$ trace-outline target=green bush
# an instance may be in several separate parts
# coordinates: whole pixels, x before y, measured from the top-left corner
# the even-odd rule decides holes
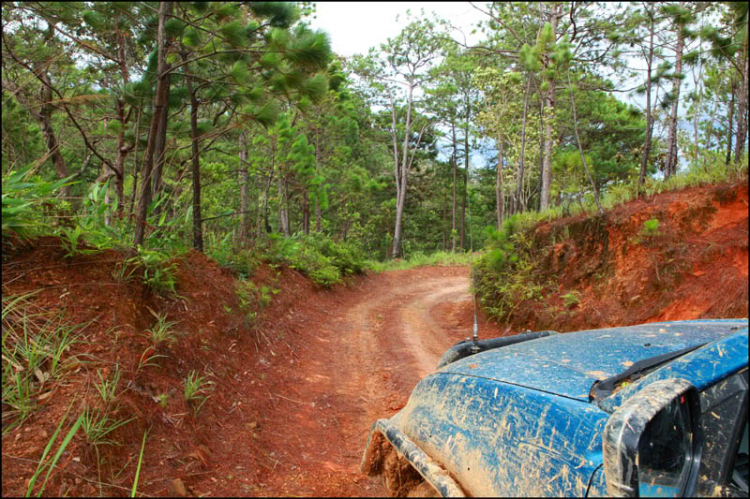
[[[322,234],[296,234],[288,239],[272,235],[272,244],[269,254],[269,259],[275,263],[284,263],[310,277],[314,282],[326,286],[330,286],[342,280],[342,278],[350,275],[363,273],[366,267],[365,259],[360,251],[351,245],[341,242],[337,242]]]
[[[544,290],[550,283],[540,280],[536,261],[533,257],[531,239],[527,237],[528,230],[519,218],[511,217],[503,225],[499,231],[487,228],[487,252],[475,261],[474,268],[476,293],[485,310],[498,321],[511,322],[515,312],[524,300],[542,300]]]
[[[642,235],[647,237],[651,237],[659,234],[660,221],[655,218],[644,221],[641,231]]]
[[[173,256],[163,251],[145,249],[139,245],[137,248],[138,255],[126,261],[126,265],[133,265],[142,270],[143,281],[151,290],[161,294],[176,294],[175,286],[177,282],[176,272],[178,267],[177,262],[170,262]]]
[[[18,172],[12,171],[2,177],[2,235],[6,236],[13,233],[23,238],[28,238],[40,231],[41,228],[46,227],[43,223],[39,206],[42,202],[55,204],[64,202],[54,197],[54,193],[67,183],[68,179],[61,180],[56,182],[46,182],[37,176],[31,177],[31,171],[35,165],[31,165]]]

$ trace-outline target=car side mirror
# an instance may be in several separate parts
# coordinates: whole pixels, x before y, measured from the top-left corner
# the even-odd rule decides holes
[[[698,393],[691,383],[682,379],[672,379],[653,382],[627,400],[612,415],[605,426],[603,437],[603,456],[607,490],[611,496],[628,497],[653,496],[689,496],[693,494],[697,480],[702,448],[702,435],[700,423],[700,405]]]

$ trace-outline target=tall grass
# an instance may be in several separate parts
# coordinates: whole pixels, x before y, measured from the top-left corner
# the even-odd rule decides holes
[[[61,312],[53,313],[39,309],[29,300],[36,292],[18,296],[2,296],[2,402],[12,409],[2,412],[3,433],[21,423],[30,416],[34,409],[36,396],[46,384],[57,379],[63,370],[63,358],[72,345],[77,341],[75,330],[83,326],[72,325],[67,322]]]
[[[26,498],[30,496],[37,479],[46,467],[47,471],[43,484],[38,492],[37,497],[41,497],[45,488],[50,475],[66,448],[83,423],[84,415],[81,414],[70,429],[61,443],[55,455],[49,463],[44,463],[45,459],[51,450],[67,418],[69,412],[75,400],[74,400],[69,407],[49,441],[40,459],[35,472],[29,482],[26,494]]]
[[[470,253],[462,253],[458,252],[454,253],[443,251],[439,251],[429,254],[425,254],[421,252],[414,253],[406,259],[383,262],[379,262],[370,260],[366,262],[367,267],[377,272],[393,270],[403,270],[426,266],[459,266],[470,265],[474,259],[474,255]]]

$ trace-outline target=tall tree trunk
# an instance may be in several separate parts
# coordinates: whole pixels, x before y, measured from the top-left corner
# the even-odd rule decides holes
[[[501,137],[498,141],[498,162],[496,176],[496,183],[495,185],[496,201],[497,227],[498,231],[502,228],[502,224],[504,217],[504,211],[505,203],[503,183],[503,176],[502,172],[504,163],[504,144]]]
[[[460,246],[462,250],[465,250],[465,220],[466,208],[468,177],[468,172],[464,168],[463,175],[463,193],[461,205],[460,230]]]
[[[115,191],[117,195],[117,202],[116,213],[119,218],[122,218],[123,207],[125,202],[124,197],[124,175],[126,158],[131,149],[125,143],[125,133],[127,122],[124,109],[125,103],[121,98],[118,102],[118,120],[120,121],[121,127],[118,137],[118,156],[115,169]]]
[[[518,169],[517,176],[515,201],[518,203],[522,201],[522,193],[525,170],[525,161],[526,126],[528,110],[528,105],[531,81],[530,75],[527,79],[527,83],[524,98],[524,108],[522,120],[521,139],[521,147],[519,155]],[[513,212],[526,211],[525,201],[519,206],[514,207]]]
[[[40,88],[40,93],[41,107],[37,114],[48,151],[52,160],[53,165],[60,180],[69,176],[69,171],[66,163],[60,151],[58,142],[51,123],[51,119],[54,109],[50,102],[53,100],[51,85],[49,85],[49,77],[46,71],[43,70],[44,65],[40,64],[39,77],[43,82]],[[54,25],[48,21],[48,26],[44,38],[46,44],[51,45],[54,32]],[[63,186],[60,190],[61,197],[66,198],[70,196],[70,186]]]
[[[700,148],[699,139],[699,123],[702,113],[701,109],[702,103],[703,88],[701,86],[703,80],[702,69],[702,65],[697,78],[695,75],[695,67],[693,71],[695,90],[695,94],[697,94],[696,111],[693,116],[694,142],[692,154],[693,164],[698,165],[698,157]]]
[[[735,104],[736,83],[733,75],[731,83],[731,92],[730,103],[728,112],[727,127],[727,147],[725,164],[728,165],[731,161],[732,148],[733,134],[733,119]]]
[[[320,232],[322,229],[322,211],[319,197],[317,194],[315,197],[315,232]],[[319,169],[319,153],[320,149],[319,144],[319,131],[316,127],[315,136],[315,171],[317,172]]]
[[[402,221],[404,209],[406,193],[408,173],[408,159],[409,143],[411,128],[411,114],[413,99],[413,90],[416,85],[413,81],[409,81],[409,86],[407,100],[407,111],[402,155],[401,166],[397,180],[397,194],[396,217],[394,232],[394,238],[392,252],[392,258],[398,257],[401,243],[402,233]],[[394,128],[394,135],[396,131]]]
[[[742,65],[738,106],[737,115],[737,128],[735,142],[734,161],[735,165],[739,165],[742,159],[748,130],[747,116],[748,108],[748,34],[746,25],[742,56],[740,61],[744,61]]]
[[[453,153],[452,156],[452,172],[453,176],[452,189],[452,211],[451,234],[451,252],[455,253],[456,249],[457,235],[456,227],[457,217],[457,143],[455,129],[455,122],[451,123]]]
[[[243,245],[246,243],[250,221],[249,206],[249,191],[248,178],[247,155],[247,148],[245,132],[240,133],[239,144],[240,149],[239,153],[240,163],[239,175],[240,189],[240,200],[241,222],[239,230],[239,239]]]
[[[132,217],[136,196],[138,184],[138,174],[139,170],[138,165],[139,140],[140,134],[140,126],[142,109],[139,105],[137,112],[134,136],[135,137],[134,144],[133,167],[133,183],[132,194],[128,214],[128,219]]]
[[[442,199],[443,203],[442,216],[442,251],[446,251],[447,245],[447,193],[444,193]]]
[[[166,43],[167,39],[164,25],[171,2],[160,2],[159,7],[157,37],[158,76],[154,101],[154,111],[151,122],[147,147],[142,165],[142,174],[141,191],[138,203],[134,245],[142,245],[144,240],[147,211],[152,199],[152,173],[158,132],[160,123],[162,119],[162,113],[166,113],[166,103],[168,80],[167,75],[163,73],[166,67],[165,56]]]
[[[125,145],[125,133],[129,119],[130,113],[125,114],[125,103],[124,98],[120,97],[117,104],[118,119],[121,126],[118,136],[118,157],[115,170],[115,188],[118,200],[116,211],[118,217],[122,219],[123,210],[125,202],[124,197],[124,186],[125,162],[128,154],[132,148]],[[120,48],[119,46],[120,71],[123,81],[123,87],[129,84],[129,71],[126,58],[125,49],[125,37],[123,32],[119,31],[118,35]],[[131,114],[133,109],[131,108]]]
[[[269,211],[268,207],[269,201],[269,194],[273,179],[274,173],[274,160],[273,160],[275,153],[275,137],[272,137],[271,142],[272,147],[271,158],[272,158],[267,181],[263,194],[262,210],[259,211],[258,216],[258,222],[256,240],[260,239],[264,231],[270,233],[271,231],[269,220]]]
[[[710,113],[708,126],[705,135],[706,152],[702,158],[703,168],[705,169],[707,165],[708,155],[708,151],[712,149],[712,137],[714,133],[714,124],[718,108],[719,101],[718,96],[714,99],[714,104]]]
[[[681,85],[682,61],[685,40],[681,26],[677,25],[678,35],[676,47],[675,76],[673,80],[673,99],[669,117],[669,126],[667,144],[667,155],[665,176],[668,177],[675,175],[677,168],[677,126],[679,99]],[[683,2],[679,3],[682,7]]]
[[[166,74],[165,101],[165,106],[162,113],[157,134],[157,140],[154,154],[155,156],[154,160],[155,166],[152,175],[152,180],[153,184],[152,188],[155,196],[158,194],[162,187],[162,178],[166,156],[166,144],[169,110],[168,105],[171,83],[171,74]],[[169,69],[168,65],[165,69]]]
[[[199,106],[199,102],[195,93],[192,87],[192,76],[186,76],[186,83],[187,91],[190,97],[190,120],[192,161],[193,201],[193,247],[200,252],[204,252],[203,240],[201,198],[201,186],[199,152],[199,140],[197,124],[197,119]]]
[[[540,194],[540,210],[546,210],[549,206],[552,175],[551,167],[553,127],[553,121],[555,101],[554,90],[549,88],[545,93],[545,109],[544,142],[542,160],[541,191]]]
[[[468,188],[468,182],[470,162],[469,139],[471,112],[471,106],[468,93],[465,94],[466,117],[466,121],[464,133],[464,194],[462,202],[461,225],[461,230],[460,241],[462,250],[465,250],[465,240],[466,208]]]
[[[649,50],[647,60],[646,102],[646,134],[644,144],[644,148],[640,168],[639,183],[639,187],[644,187],[646,171],[649,157],[651,150],[651,144],[653,120],[651,109],[651,84],[652,66],[654,50],[653,44],[654,32],[654,21],[652,15],[650,21],[649,46]]]
[[[302,229],[304,234],[309,235],[310,231],[310,216],[309,199],[309,195],[305,188],[303,188],[300,201],[302,210]]]
[[[545,110],[546,114],[545,118],[542,172],[542,183],[540,197],[540,210],[544,210],[549,207],[552,176],[552,151],[554,131],[553,123],[555,112],[555,76],[552,74],[546,77],[547,90],[544,92]],[[553,1],[550,20],[553,36],[553,45],[556,31],[559,9],[559,4]],[[545,68],[552,69],[552,61],[549,53],[544,54],[545,64]]]
[[[279,221],[281,230],[286,237],[290,237],[289,222],[287,209],[285,185],[285,175],[279,174],[277,182],[279,201]]]

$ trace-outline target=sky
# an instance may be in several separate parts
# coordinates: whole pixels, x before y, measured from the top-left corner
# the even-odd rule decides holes
[[[390,37],[396,36],[407,23],[406,11],[410,9],[413,16],[419,15],[421,9],[425,9],[425,14],[429,15],[434,11],[443,18],[450,19],[453,24],[461,29],[469,36],[473,24],[485,17],[482,13],[475,9],[467,2],[317,2],[316,18],[311,23],[312,27],[323,29],[330,34],[333,51],[347,58],[357,53],[365,55],[370,47],[378,47]],[[468,41],[477,41],[480,36],[474,35]],[[399,15],[399,22],[395,20]]]
[[[452,25],[460,30],[453,33],[453,38],[464,42],[464,35],[467,43],[477,43],[481,38],[481,33],[470,34],[479,21],[487,17],[467,2],[316,2],[316,18],[311,21],[311,27],[321,29],[329,33],[333,52],[346,57],[356,54],[366,54],[370,47],[378,47],[390,37],[396,36],[408,23],[407,10],[411,11],[412,16],[419,16],[422,8],[428,18],[434,12],[444,19],[449,19]],[[471,155],[472,165],[484,165],[485,161],[477,151]],[[480,1],[474,5],[484,6]]]
[[[433,11],[445,19],[449,19],[454,27],[460,29],[453,32],[453,39],[464,40],[471,45],[477,43],[483,38],[481,33],[471,33],[480,20],[486,20],[487,16],[475,8],[468,2],[316,2],[316,18],[311,20],[311,27],[322,29],[330,35],[332,48],[335,53],[347,57],[357,54],[366,54],[370,47],[378,47],[390,37],[397,35],[408,23],[407,10],[414,16],[419,16],[422,8],[429,17]],[[617,95],[617,98],[635,105],[642,109],[645,103],[645,97],[629,93]],[[484,163],[478,155],[472,154],[472,162]],[[477,1],[475,5],[484,8],[485,2]],[[684,115],[686,106],[681,106],[680,115]],[[641,61],[635,60],[635,67]],[[681,123],[681,127],[686,127],[685,123]]]

